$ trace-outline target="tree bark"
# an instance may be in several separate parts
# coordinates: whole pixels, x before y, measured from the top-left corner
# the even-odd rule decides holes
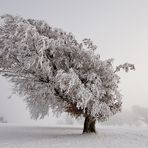
[[[86,133],[96,133],[95,122],[96,124],[96,119],[94,117],[89,116],[85,117],[83,132],[83,134]]]

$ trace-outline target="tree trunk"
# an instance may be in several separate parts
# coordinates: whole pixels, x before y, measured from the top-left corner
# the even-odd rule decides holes
[[[95,125],[96,121],[96,119],[94,117],[88,116],[85,118],[84,124],[83,133],[96,133]]]

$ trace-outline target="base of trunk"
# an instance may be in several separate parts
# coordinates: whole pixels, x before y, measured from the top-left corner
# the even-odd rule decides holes
[[[83,134],[86,133],[96,133],[95,122],[96,124],[96,119],[93,117],[89,116],[88,115],[85,119],[84,123]]]

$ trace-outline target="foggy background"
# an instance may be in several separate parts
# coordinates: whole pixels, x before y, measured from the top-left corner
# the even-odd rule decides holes
[[[148,95],[147,91],[148,85],[148,14],[148,0],[0,0],[0,15],[8,13],[15,15],[19,15],[26,18],[31,18],[45,20],[50,26],[62,28],[65,31],[72,32],[80,42],[83,38],[91,38],[98,47],[97,51],[101,56],[102,59],[114,57],[115,61],[114,66],[127,62],[135,64],[136,71],[128,73],[120,72],[121,80],[120,88],[123,95],[123,112],[117,115],[104,124],[132,124],[137,125],[144,124],[148,124]],[[51,114],[43,120],[37,122],[30,119],[29,113],[22,98],[15,95],[10,99],[7,98],[11,95],[11,84],[6,80],[0,76],[0,117],[3,116],[6,121],[10,123],[16,123],[27,124],[36,123],[49,125],[54,124],[68,123],[71,124],[76,121],[71,120],[65,115],[64,115],[58,119]]]

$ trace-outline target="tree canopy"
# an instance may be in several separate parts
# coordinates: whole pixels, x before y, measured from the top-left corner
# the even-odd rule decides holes
[[[127,63],[114,67],[112,58],[104,60],[101,59],[99,55],[95,52],[97,48],[90,39],[85,39],[81,42],[77,41],[72,33],[67,33],[60,29],[49,26],[44,20],[25,19],[19,16],[7,15],[0,16],[2,17],[2,23],[0,27],[0,73],[14,84],[13,90],[20,95],[23,96],[32,117],[36,119],[41,118],[48,114],[50,108],[55,113],[67,112],[75,117],[84,116],[90,116],[102,121],[121,110],[122,102],[122,97],[118,88],[118,85],[120,81],[120,77],[116,74],[122,67],[126,72],[130,70],[135,70],[134,65]]]

